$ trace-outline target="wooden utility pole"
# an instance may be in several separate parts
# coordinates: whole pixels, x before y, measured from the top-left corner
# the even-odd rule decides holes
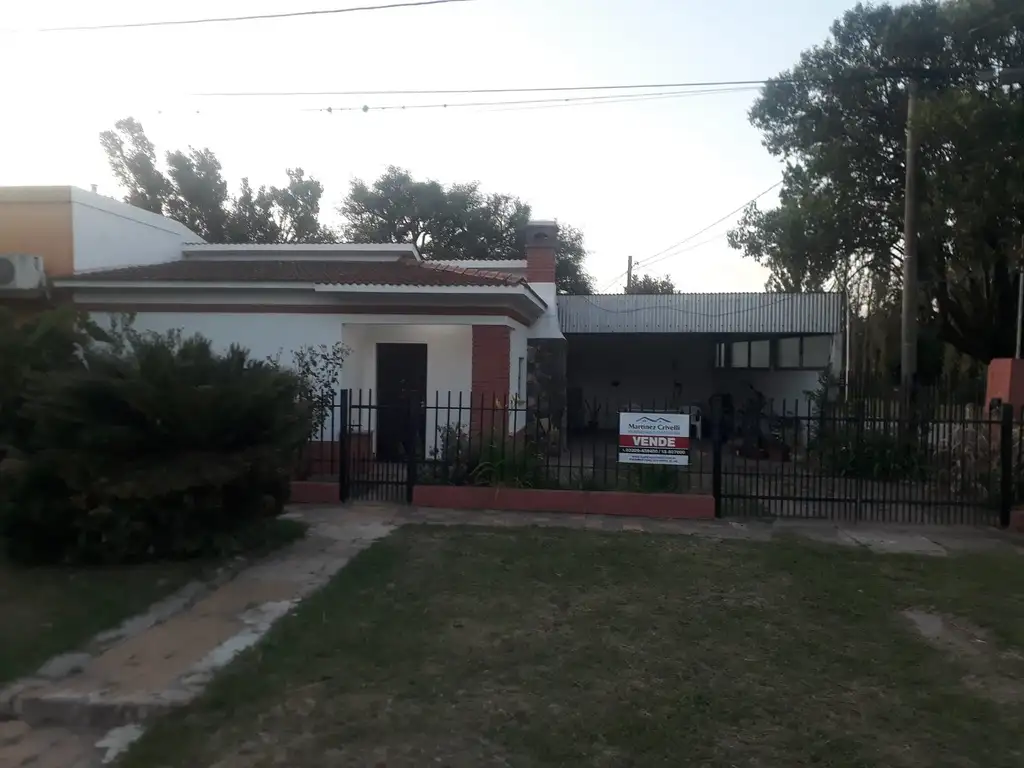
[[[628,257],[627,273],[626,288],[627,292],[631,288],[632,284],[633,272],[633,258],[630,254]]]
[[[911,392],[916,380],[917,364],[918,314],[918,238],[917,141],[915,115],[919,84],[912,78],[907,83],[906,158],[904,236],[902,307],[901,318],[901,381],[905,393]]]

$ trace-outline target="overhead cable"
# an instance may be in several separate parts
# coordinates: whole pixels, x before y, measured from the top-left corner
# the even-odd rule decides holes
[[[42,33],[123,29],[191,25],[306,17],[386,10],[439,5],[453,3],[473,2],[475,0],[410,0],[406,2],[399,2],[380,5],[369,5],[340,8],[220,17],[208,17],[191,19],[117,23],[90,25],[80,25],[42,28],[33,31]]]

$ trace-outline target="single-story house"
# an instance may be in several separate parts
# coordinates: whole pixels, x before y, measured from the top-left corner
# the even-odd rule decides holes
[[[661,296],[558,296],[555,283],[555,222],[530,222],[524,260],[425,261],[413,245],[329,244],[233,245],[207,244],[176,222],[91,193],[68,188],[0,189],[0,262],[16,251],[41,257],[53,296],[73,303],[102,323],[119,313],[134,313],[137,329],[203,334],[221,348],[240,343],[256,357],[278,357],[285,363],[296,346],[343,343],[348,349],[340,386],[382,410],[354,412],[352,428],[370,437],[375,453],[387,453],[400,424],[377,423],[392,404],[418,400],[425,404],[469,402],[528,404],[573,427],[613,428],[616,409],[628,405],[685,408],[698,413],[716,393],[740,397],[751,385],[778,402],[804,398],[823,370],[841,371],[843,355],[842,298],[834,294],[680,294]],[[423,428],[429,445],[441,424],[441,411],[428,408]],[[18,303],[18,292],[0,287],[0,302]],[[460,419],[458,407],[443,414],[450,422]]]

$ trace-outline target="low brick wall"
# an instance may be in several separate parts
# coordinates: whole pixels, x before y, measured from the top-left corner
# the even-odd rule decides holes
[[[335,476],[340,472],[341,452],[341,443],[337,441],[311,441],[305,445],[303,454],[304,470],[309,477]],[[372,459],[373,441],[373,432],[351,433],[348,439],[347,459],[350,468]]]
[[[303,481],[292,481],[290,487],[290,494],[289,503],[296,504],[335,504],[340,502],[340,488],[338,482]]]
[[[1010,522],[1009,523],[1008,530],[1017,533],[1024,533],[1024,508],[1018,507],[1011,510]]]
[[[428,485],[416,485],[413,492],[413,505],[436,508],[610,515],[668,519],[713,519],[715,515],[714,499],[711,495],[685,494],[527,489],[494,487]]]

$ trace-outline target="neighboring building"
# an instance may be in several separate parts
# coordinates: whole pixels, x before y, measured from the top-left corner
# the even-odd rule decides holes
[[[203,334],[223,349],[234,343],[250,348],[253,356],[290,358],[290,351],[302,345],[343,343],[351,350],[342,373],[342,387],[371,395],[381,420],[392,405],[412,399],[431,404],[463,404],[526,399],[569,427],[591,422],[584,403],[664,403],[701,410],[713,395],[730,393],[739,398],[748,383],[776,399],[803,398],[824,368],[840,369],[842,304],[838,295],[734,294],[643,296],[555,296],[556,223],[534,221],[528,226],[526,259],[471,262],[424,261],[413,245],[217,245],[202,243],[191,231],[168,219],[93,194],[70,188],[0,189],[0,257],[12,252],[41,255],[53,291],[105,322],[114,313],[132,312],[138,329]],[[376,452],[386,454],[401,423],[378,423],[368,410],[355,417],[357,429],[375,435]],[[429,409],[424,428],[429,443],[436,431],[439,412]],[[597,426],[612,427],[612,414],[606,409]]]
[[[618,414],[609,405],[706,409],[713,396],[720,396],[740,408],[755,391],[767,399],[776,412],[805,412],[809,405],[808,393],[817,389],[823,370],[839,374],[843,368],[843,301],[840,293],[783,294],[751,293],[703,294],[559,296],[560,327],[566,337],[568,349],[567,378],[569,424],[614,428]]]
[[[180,258],[184,243],[202,241],[200,237],[176,221],[98,194],[67,186],[49,187],[0,187],[0,254],[26,253],[42,257],[47,275],[52,278],[68,276],[93,269],[156,263]]]

